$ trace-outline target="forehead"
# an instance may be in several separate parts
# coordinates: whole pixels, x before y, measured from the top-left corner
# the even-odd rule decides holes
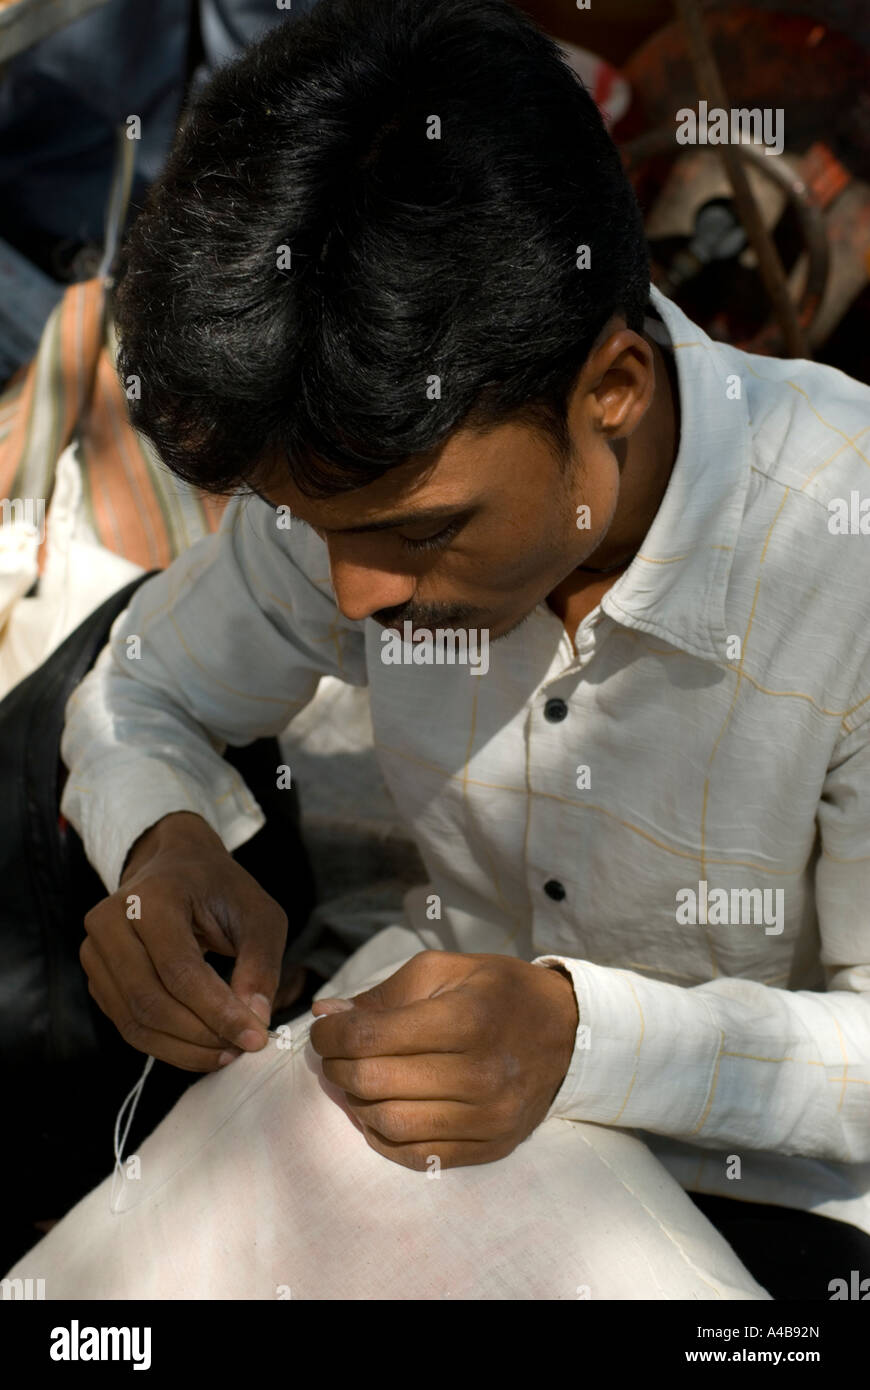
[[[390,469],[367,486],[324,499],[309,498],[297,488],[279,462],[256,486],[272,503],[288,505],[299,518],[327,527],[357,524],[394,513],[468,506],[500,490],[505,494],[540,477],[541,466],[548,451],[542,438],[526,424],[509,422],[485,430],[456,430],[439,450]]]

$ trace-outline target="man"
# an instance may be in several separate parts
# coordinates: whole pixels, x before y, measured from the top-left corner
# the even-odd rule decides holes
[[[273,1296],[270,1282],[310,1297],[563,1297],[769,1297],[679,1188],[816,1215],[841,1238],[833,1265],[806,1270],[820,1299],[870,1228],[870,855],[870,668],[865,607],[867,540],[832,528],[837,502],[864,487],[869,389],[826,367],[760,358],[714,342],[650,285],[641,215],[594,105],[544,37],[504,0],[323,0],[312,16],[265,39],[208,87],[130,237],[116,302],[124,378],[137,383],[132,413],[176,474],[208,490],[235,489],[222,528],[141,588],[68,708],[63,805],[111,895],[88,915],[81,957],[94,999],[142,1053],[215,1076],[192,1089],[142,1150],[143,1176],[120,1226],[99,1234],[99,1188],[33,1254],[103,1296]],[[282,730],[326,673],[369,686],[376,748],[388,786],[420,845],[430,882],[408,896],[405,922],[375,937],[334,977],[284,1053],[264,1051],[285,931],[283,913],[229,857],[263,819],[221,752]],[[230,987],[202,961],[203,948],[237,957]]]

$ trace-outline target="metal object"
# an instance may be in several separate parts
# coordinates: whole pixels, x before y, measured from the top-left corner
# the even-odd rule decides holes
[[[731,148],[742,164],[757,207],[775,241],[788,277],[789,292],[811,353],[826,345],[870,282],[870,100],[866,88],[866,50],[840,14],[841,29],[832,28],[826,8],[817,0],[818,16],[780,13],[776,0],[758,0],[754,5],[704,11],[704,28],[713,42],[732,109],[780,109],[785,137],[783,153],[766,152],[744,137]],[[658,265],[653,278],[661,285],[661,268],[688,291],[682,302],[714,338],[723,338],[746,350],[782,356],[787,352],[776,315],[760,321],[764,298],[758,259],[751,245],[727,260],[702,262],[696,245],[686,254],[698,232],[697,215],[709,201],[735,203],[732,186],[718,151],[704,143],[681,145],[675,139],[675,113],[697,107],[699,91],[684,24],[674,20],[652,34],[630,57],[623,70],[633,93],[632,105],[614,135],[644,211],[647,233]],[[839,365],[866,380],[866,333],[850,317],[848,348],[838,341]],[[719,284],[721,310],[715,311],[704,285]],[[692,272],[705,283],[691,286]]]
[[[727,171],[740,221],[758,258],[760,272],[781,328],[788,357],[806,357],[807,349],[804,335],[788,289],[787,278],[770,233],[764,222],[748,181],[736,145],[724,144],[715,147]],[[699,95],[710,106],[726,110],[730,107],[713,49],[696,0],[676,0],[676,6],[685,27]]]
[[[745,162],[753,178],[755,204],[770,226],[776,221],[786,200],[793,206],[808,257],[806,278],[795,312],[805,342],[815,344],[822,339],[815,322],[825,293],[830,263],[828,240],[822,211],[811,197],[805,182],[786,156],[767,156],[747,143],[731,147],[740,161]],[[668,125],[643,135],[620,150],[629,174],[643,163],[662,155],[672,155],[684,169],[679,185],[679,204],[685,216],[688,202],[695,210],[680,231],[691,239],[689,247],[678,255],[660,287],[668,295],[706,264],[694,249],[698,238],[697,217],[708,204],[729,195],[723,179],[715,176],[716,159],[711,151],[675,147],[672,127]],[[675,230],[680,219],[677,209],[676,189],[667,185],[648,222],[648,236],[663,235],[667,227]],[[757,180],[770,182],[781,197],[766,197],[757,189]],[[760,351],[771,335],[763,331],[753,350]],[[721,257],[735,254],[739,247],[719,247]],[[660,209],[671,204],[667,221]]]

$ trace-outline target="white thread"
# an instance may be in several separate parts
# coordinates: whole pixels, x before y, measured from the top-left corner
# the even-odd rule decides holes
[[[114,1152],[115,1162],[109,1208],[111,1214],[119,1214],[116,1201],[119,1194],[116,1189],[117,1180],[119,1173],[123,1184],[124,1175],[122,1167],[122,1158],[123,1150],[144,1085],[155,1059],[149,1055],[139,1080],[124,1100],[117,1115],[114,1130]],[[119,1142],[119,1131],[125,1109],[132,1099],[132,1105],[127,1120],[123,1136]]]
[[[272,1065],[253,1079],[227,1113],[222,1115],[207,1134],[199,1139],[195,1147],[186,1153],[164,1178],[126,1208],[123,1214],[136,1208],[145,1201],[150,1200],[188,1166],[208,1145],[220,1130],[226,1126],[242,1106],[248,1103],[252,1096],[271,1080],[274,1074],[290,1062],[307,1043],[311,1026],[316,1019],[310,1017],[302,1023],[300,1033],[280,1035],[276,1033],[276,1037],[290,1037],[292,1045],[288,1048],[277,1048]],[[214,1073],[216,1078],[221,1073]],[[262,1055],[258,1053],[250,1056]]]

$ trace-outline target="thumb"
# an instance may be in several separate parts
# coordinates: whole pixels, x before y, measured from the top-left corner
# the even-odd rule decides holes
[[[429,998],[456,984],[459,978],[456,965],[461,963],[463,975],[469,973],[466,960],[457,954],[437,951],[421,951],[413,956],[391,974],[370,988],[348,999],[333,998],[316,1001],[311,1008],[316,1017],[353,1008],[364,1010],[379,1010],[400,1008]]]
[[[345,1006],[365,1010],[388,1010],[400,1008],[427,999],[437,992],[436,985],[443,989],[453,984],[455,955],[442,952],[423,951],[416,954],[386,977],[368,989],[343,1002]]]
[[[311,1010],[315,1017],[319,1017],[350,1010],[354,1008],[367,1009],[382,1008],[386,1006],[381,986],[375,986],[349,999],[340,997],[330,997],[313,1002]]]
[[[317,1017],[325,1016],[329,1014],[351,1010],[355,1005],[347,999],[337,998],[327,998],[315,1001],[311,1007],[311,1012]]]

